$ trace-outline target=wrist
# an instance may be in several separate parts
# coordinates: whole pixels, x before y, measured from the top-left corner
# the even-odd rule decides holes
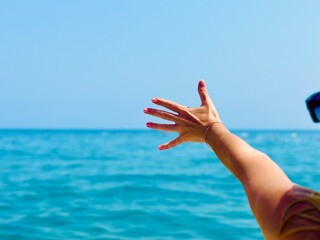
[[[218,122],[220,123],[211,124],[213,125],[208,129],[207,136],[205,142],[206,143],[211,147],[211,149],[215,151],[216,148],[223,142],[224,136],[228,135],[228,133],[230,133],[226,127],[224,126],[222,122]]]
[[[214,121],[208,125],[205,131],[204,138],[204,142],[208,143],[207,142],[209,133],[212,128],[214,128],[214,126],[219,124],[223,125],[222,121],[220,120],[216,120],[218,121]]]

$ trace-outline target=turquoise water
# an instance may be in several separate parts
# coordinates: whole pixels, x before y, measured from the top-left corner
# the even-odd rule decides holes
[[[0,131],[0,239],[182,239],[262,239],[261,233],[250,210],[242,187],[222,165],[205,144],[186,144],[168,151],[157,151],[156,146],[171,139],[174,135],[153,131],[12,131]],[[305,186],[320,190],[320,132],[286,131],[234,131],[255,147],[267,153],[281,166],[294,181]]]

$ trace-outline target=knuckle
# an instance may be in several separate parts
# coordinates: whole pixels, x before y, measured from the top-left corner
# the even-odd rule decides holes
[[[178,106],[180,107],[176,107],[181,111],[184,111],[182,112],[188,111],[189,107],[185,106]]]
[[[207,93],[206,89],[201,89],[201,93],[205,95]]]
[[[168,104],[168,100],[162,99],[161,102],[162,104],[167,105]]]

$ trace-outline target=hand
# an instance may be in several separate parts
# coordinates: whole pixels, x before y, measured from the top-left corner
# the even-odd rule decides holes
[[[151,108],[145,108],[144,113],[161,118],[162,119],[174,122],[174,124],[161,124],[150,122],[146,123],[147,127],[158,130],[170,132],[178,132],[179,136],[175,139],[167,143],[163,144],[158,147],[159,150],[164,150],[172,148],[182,143],[187,142],[204,142],[206,133],[209,127],[216,122],[221,122],[219,115],[212,101],[207,92],[204,80],[200,80],[198,86],[198,91],[201,101],[201,106],[196,108],[189,108],[171,101],[159,98],[153,98],[152,101],[153,103],[171,110],[175,113],[159,110]]]

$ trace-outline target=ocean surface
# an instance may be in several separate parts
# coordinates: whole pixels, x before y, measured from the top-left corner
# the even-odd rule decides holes
[[[169,151],[158,151],[156,146],[169,140],[176,135],[149,130],[143,131],[116,131],[30,130],[1,130],[0,135],[0,239],[28,239],[33,240],[48,239],[53,240],[76,239],[227,239],[263,239],[261,232],[251,212],[242,186],[226,169],[205,144],[185,144]],[[239,130],[234,132],[255,147],[271,156],[285,171],[293,181],[304,186],[320,190],[320,131],[251,131]]]

